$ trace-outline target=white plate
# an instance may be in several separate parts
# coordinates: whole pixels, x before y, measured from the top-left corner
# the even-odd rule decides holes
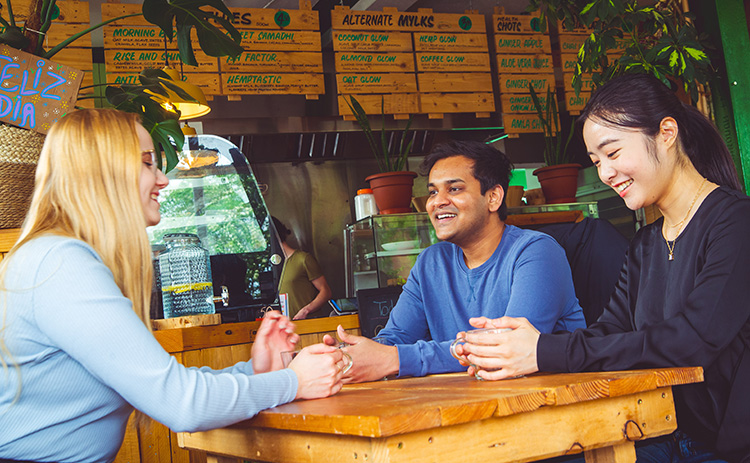
[[[419,245],[419,240],[410,240],[408,241],[401,241],[388,243],[384,243],[380,246],[387,251],[407,250],[416,249]]]

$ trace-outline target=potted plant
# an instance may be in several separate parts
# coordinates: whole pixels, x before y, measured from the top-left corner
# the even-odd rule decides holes
[[[181,58],[189,65],[197,65],[190,39],[191,28],[196,28],[198,39],[202,49],[211,56],[237,56],[244,49],[239,45],[241,36],[231,22],[231,13],[221,0],[207,0],[203,2],[191,2],[183,0],[143,0],[142,13],[146,20],[160,27],[167,39],[172,40],[176,33]],[[178,162],[176,150],[181,150],[184,138],[179,125],[179,112],[166,110],[154,97],[158,95],[166,97],[168,89],[186,100],[196,101],[186,93],[162,70],[146,69],[139,76],[140,85],[98,85],[106,87],[103,96],[79,92],[79,99],[92,98],[106,98],[108,103],[118,109],[139,114],[142,122],[153,138],[155,147],[164,151],[166,162],[165,171],[170,171]],[[3,193],[0,203],[0,228],[16,228],[20,225],[25,215],[33,187],[33,176],[44,136],[28,130],[0,123],[0,167],[4,177],[1,182],[17,185]],[[54,59],[55,54],[83,36],[105,25],[137,14],[124,15],[101,23],[73,35],[49,50],[45,50],[40,37],[46,34],[59,11],[55,0],[32,0],[24,26],[17,26],[10,0],[7,0],[7,18],[0,16],[0,24],[5,29],[0,36],[0,43],[46,59]],[[16,154],[20,145],[25,151],[20,163]],[[212,11],[201,10],[200,6],[210,6]],[[157,160],[161,169],[161,156]]]
[[[702,41],[688,15],[672,7],[672,2],[660,0],[654,5],[641,5],[633,0],[618,1],[594,0],[529,0],[528,12],[540,11],[541,24],[545,27],[557,19],[565,30],[571,30],[582,26],[588,28],[590,32],[577,54],[572,84],[576,94],[580,93],[583,76],[589,76],[594,86],[600,86],[618,75],[635,72],[650,73],[672,88],[680,87],[693,102],[698,100],[699,87],[708,83],[713,71]],[[616,45],[618,41],[627,43],[624,50]]]
[[[413,144],[414,138],[406,142],[408,132],[413,119],[413,114],[409,119],[401,135],[397,148],[392,150],[386,137],[385,124],[384,97],[381,97],[381,115],[382,125],[378,142],[373,131],[367,114],[361,105],[352,95],[345,100],[355,117],[358,124],[363,130],[380,169],[381,173],[368,176],[365,180],[369,182],[375,197],[375,201],[381,214],[402,213],[411,212],[411,204],[413,181],[418,175],[414,172],[405,170],[407,166],[407,159]]]
[[[654,5],[641,5],[633,0],[622,1],[586,0],[529,0],[528,12],[540,11],[541,24],[546,25],[545,16],[549,20],[559,20],[567,31],[582,26],[589,28],[591,32],[578,52],[572,85],[578,95],[582,85],[582,75],[590,73],[594,85],[598,86],[621,74],[635,72],[650,73],[672,88],[680,85],[693,102],[698,100],[699,86],[707,84],[714,73],[701,37],[690,20],[691,16],[671,7],[672,2],[660,0]],[[613,53],[618,39],[628,43],[624,50]]]
[[[543,105],[530,83],[529,91],[541,125],[544,131],[544,158],[546,166],[535,170],[533,174],[538,177],[547,203],[551,204],[575,202],[576,198],[578,172],[581,167],[581,164],[571,163],[568,153],[568,147],[573,135],[574,124],[572,124],[564,144],[561,131],[555,91],[551,87],[547,87],[546,100]]]

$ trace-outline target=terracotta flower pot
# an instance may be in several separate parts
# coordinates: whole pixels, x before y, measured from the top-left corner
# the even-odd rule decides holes
[[[406,213],[411,212],[411,204],[413,181],[417,176],[416,172],[406,171],[390,172],[375,174],[367,177],[365,180],[369,182],[380,214]]]
[[[554,204],[576,202],[578,172],[581,167],[581,164],[563,164],[559,165],[542,167],[533,171],[533,175],[537,176],[542,188],[547,204]]]

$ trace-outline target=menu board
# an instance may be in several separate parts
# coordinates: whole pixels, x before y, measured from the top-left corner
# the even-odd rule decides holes
[[[529,85],[533,87],[542,105],[542,109],[546,111],[546,96],[548,87],[555,91],[554,67],[549,35],[541,32],[540,16],[524,15],[506,15],[501,13],[493,15],[494,41],[498,71],[498,78],[504,129],[505,133],[512,134],[540,132],[544,131],[531,97]]]
[[[577,53],[587,39],[593,32],[584,28],[578,28],[572,31],[565,31],[560,28],[559,40],[561,53],[560,58],[565,91],[565,109],[574,114],[580,114],[590,97],[594,87],[590,73],[583,74],[580,92],[577,96],[572,86],[572,82],[577,62]],[[622,55],[623,51],[630,45],[632,39],[628,35],[623,38],[615,40],[615,46],[608,51],[608,58],[615,59]]]
[[[475,113],[479,117],[487,117],[495,108],[487,38],[484,16],[475,14],[436,14],[430,9],[421,9],[416,12],[400,12],[393,8],[385,8],[381,11],[353,11],[346,7],[338,6],[331,12],[332,34],[339,113],[348,118],[354,117],[345,99],[353,95],[368,114],[379,114],[382,106],[385,113],[400,119],[414,113],[426,113],[432,118],[440,118],[446,113]]]
[[[90,27],[89,2],[66,0],[57,0],[56,5],[57,10],[52,15],[53,19],[49,29],[43,38],[44,42],[44,48],[48,50],[77,33]],[[66,47],[51,58],[52,62],[59,63],[84,72],[80,86],[87,87],[94,85],[93,70],[93,60],[90,35],[86,34]],[[17,26],[23,25],[29,12],[31,0],[12,0],[13,13]],[[93,98],[75,101],[75,106],[84,107],[95,107]],[[94,93],[90,88],[82,93]],[[0,27],[0,33],[4,32],[5,27]],[[1,10],[6,8],[4,1]],[[8,15],[2,14],[6,19]]]
[[[300,2],[300,10],[284,10],[241,8],[230,8],[236,20],[236,25],[242,36],[241,44],[246,51],[236,59],[225,57],[220,59],[221,87],[222,94],[231,96],[245,94],[303,94],[310,99],[316,99],[321,94],[325,93],[318,12],[311,9],[311,3],[307,2]]]
[[[200,50],[195,31],[192,31],[192,42],[198,66],[182,66],[176,40],[166,41],[164,34],[159,27],[147,22],[141,14],[113,22],[103,27],[104,45],[104,59],[106,71],[106,83],[111,84],[138,84],[138,74],[145,68],[162,68],[167,65],[181,72],[186,80],[200,88],[207,96],[220,94],[220,88],[218,72],[218,59],[207,55]],[[102,17],[104,21],[123,15],[141,13],[143,5],[137,4],[113,3],[101,3]]]
[[[136,83],[138,73],[146,67],[161,68],[167,64],[181,71],[187,80],[200,88],[207,95],[226,95],[231,99],[239,99],[244,94],[302,94],[314,99],[325,92],[318,13],[311,10],[310,2],[301,2],[301,10],[286,10],[239,8],[230,8],[235,26],[241,34],[244,53],[235,58],[227,57],[217,58],[206,55],[200,48],[195,32],[192,30],[192,42],[198,66],[181,65],[176,39],[165,44],[163,32],[140,16],[121,20],[104,27],[105,60],[108,83]],[[140,12],[142,5],[104,3],[102,7],[102,15],[105,20],[121,15]]]

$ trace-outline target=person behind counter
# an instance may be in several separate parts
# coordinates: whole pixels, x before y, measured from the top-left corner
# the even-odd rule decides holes
[[[472,326],[514,329],[495,337],[496,346],[465,345],[460,349],[474,365],[498,371],[478,371],[484,379],[498,379],[540,371],[570,372],[692,366],[703,366],[705,382],[674,387],[679,429],[670,436],[648,441],[636,447],[638,461],[702,462],[711,460],[750,461],[750,344],[750,240],[750,198],[743,195],[729,151],[715,127],[696,109],[679,101],[673,92],[652,76],[630,75],[614,79],[595,92],[582,113],[584,142],[602,181],[614,189],[632,210],[655,204],[665,217],[639,230],[632,241],[615,291],[599,320],[587,329],[565,334],[540,334],[531,322],[517,318],[471,319]]]
[[[292,232],[278,219],[272,216],[273,223],[279,235],[285,257],[285,261],[280,280],[279,289],[279,294],[287,294],[287,301],[289,309],[289,316],[295,320],[305,319],[315,312],[328,305],[332,293],[321,268],[314,256],[306,252],[294,248],[289,245],[287,241]]]
[[[288,369],[281,369],[280,351],[290,350],[298,338],[287,318],[273,312],[263,320],[252,348],[252,360],[219,371],[183,367],[163,349],[150,332],[149,307],[152,279],[151,253],[145,227],[160,222],[158,194],[169,182],[155,164],[152,139],[133,114],[101,109],[74,111],[51,127],[40,155],[30,209],[18,241],[0,264],[0,304],[3,318],[0,333],[0,359],[3,365],[0,385],[0,459],[45,462],[112,462],[123,440],[127,420],[134,408],[176,431],[196,431],[219,427],[250,418],[261,410],[300,398],[319,398],[336,393],[341,388],[342,353],[322,343],[302,350]]]
[[[344,381],[365,381],[379,379],[389,375],[413,376],[460,371],[463,366],[449,353],[449,346],[457,331],[468,329],[470,317],[508,315],[528,317],[548,332],[585,327],[584,316],[575,296],[571,273],[564,251],[550,235],[505,224],[507,209],[505,202],[512,166],[506,155],[486,143],[454,141],[437,146],[425,159],[421,169],[429,173],[428,184],[429,196],[426,207],[437,236],[442,241],[427,248],[419,255],[386,325],[377,335],[386,345],[361,337],[348,334],[339,326],[339,338],[352,346],[346,347],[354,362]],[[329,337],[324,340],[333,345],[333,339]]]

